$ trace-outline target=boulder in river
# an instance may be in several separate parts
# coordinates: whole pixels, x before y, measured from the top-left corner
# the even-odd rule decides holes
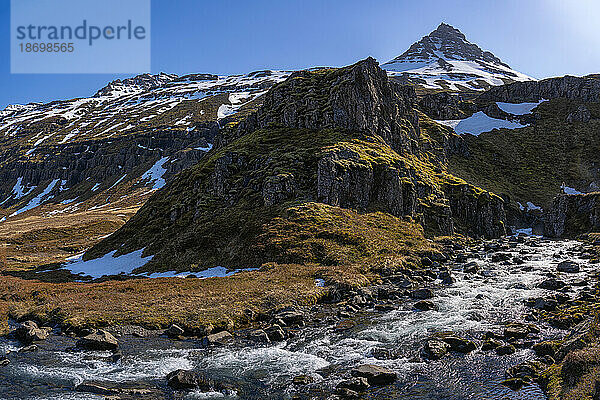
[[[52,329],[48,327],[40,327],[33,321],[24,321],[15,331],[15,337],[24,343],[30,343],[34,341],[38,341],[45,340],[49,335]]]
[[[561,289],[567,285],[564,281],[559,280],[555,278],[548,278],[539,284],[538,287],[543,289],[550,290],[557,290]]]
[[[307,385],[314,382],[314,378],[312,376],[308,375],[298,375],[293,378],[293,384],[296,385]]]
[[[33,344],[26,346],[19,349],[18,351],[19,353],[32,352],[36,351],[39,349],[37,345]]]
[[[270,343],[271,341],[268,336],[266,332],[262,329],[252,330],[248,335],[248,338],[253,341],[257,342]]]
[[[463,266],[463,270],[465,273],[472,274],[477,273],[479,270],[479,266],[476,261],[471,261]]]
[[[116,350],[118,347],[118,342],[116,338],[111,334],[103,330],[99,330],[95,333],[93,333],[86,336],[77,341],[76,346],[83,349],[88,350],[95,350],[99,351],[110,350]]]
[[[206,347],[207,346],[221,345],[225,345],[229,343],[233,340],[233,336],[227,331],[223,331],[205,336],[202,340],[202,345]]]
[[[361,377],[366,378],[368,383],[373,386],[384,385],[392,383],[397,379],[396,373],[386,368],[374,365],[366,364],[355,368],[351,370],[351,375],[355,377]]]
[[[205,376],[197,372],[188,370],[179,369],[168,374],[167,377],[167,383],[169,387],[178,390],[189,390],[198,389],[205,392],[211,390],[213,382]]]
[[[536,343],[532,348],[537,357],[542,357],[546,356],[555,357],[557,350],[558,352],[559,346],[556,341],[542,341],[544,342]]]
[[[166,333],[169,337],[176,338],[183,335],[184,333],[184,329],[179,326],[175,324],[173,324],[167,329]]]
[[[368,382],[367,378],[358,376],[351,379],[340,382],[337,386],[339,388],[344,388],[349,389],[356,392],[361,392],[366,390],[371,386]]]
[[[518,322],[514,322],[506,325],[503,335],[504,339],[524,339],[530,333],[539,333],[539,329],[535,325]]]
[[[433,293],[431,289],[424,288],[422,289],[418,289],[411,292],[410,293],[410,297],[414,299],[420,300],[424,300],[429,299],[433,297]]]
[[[469,353],[475,350],[476,346],[474,342],[468,339],[460,337],[452,332],[441,332],[432,336],[431,339],[437,340],[441,340],[449,346],[449,350],[451,351],[463,353]]]
[[[435,305],[432,301],[428,300],[423,300],[419,301],[414,304],[414,308],[421,311],[426,311],[435,309]]]
[[[10,360],[6,357],[4,356],[0,356],[0,367],[5,366],[9,364],[10,364]]]
[[[266,332],[268,336],[271,341],[277,342],[285,340],[286,336],[285,332],[283,330],[280,326],[275,324],[267,329],[266,328]]]
[[[511,344],[508,344],[497,347],[495,350],[497,355],[501,356],[506,355],[513,354],[516,352],[516,348],[512,345]]]
[[[448,344],[441,340],[435,339],[428,339],[425,343],[424,347],[422,348],[421,353],[423,357],[429,360],[437,360],[441,358],[447,354],[450,348]]]
[[[573,261],[568,260],[564,261],[563,261],[558,264],[557,269],[559,272],[570,273],[576,273],[580,272],[580,268],[579,264]]]
[[[502,346],[502,342],[498,341],[499,340],[491,339],[492,338],[488,339],[482,344],[481,350],[484,351],[486,351],[493,350],[500,346]]]

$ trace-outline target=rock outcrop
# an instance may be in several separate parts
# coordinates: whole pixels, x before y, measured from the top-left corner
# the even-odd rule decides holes
[[[458,95],[445,92],[439,92],[437,93],[427,94],[420,98],[418,102],[419,109],[425,113],[430,117],[437,120],[445,120],[462,119],[467,117],[476,112],[477,108],[475,104],[471,102],[462,102]]]
[[[582,234],[600,230],[600,192],[577,195],[559,195],[554,199],[551,210],[547,214],[545,218],[545,235],[552,237],[573,237]]]
[[[600,79],[594,76],[584,77],[565,76],[563,77],[546,79],[539,81],[535,81],[517,82],[502,86],[494,87],[488,91],[479,96],[477,100],[481,102],[495,102],[495,101],[516,103],[527,102],[535,102],[543,99],[564,98],[586,102],[595,102],[600,101]]]
[[[240,129],[247,132],[262,128],[278,126],[316,130],[330,128],[359,132],[367,132],[379,135],[395,150],[414,150],[419,136],[418,118],[413,108],[416,104],[416,95],[412,86],[401,86],[391,81],[373,58],[370,57],[349,67],[332,71],[328,69],[295,72],[287,80],[276,86],[265,95],[262,107],[242,124]]]

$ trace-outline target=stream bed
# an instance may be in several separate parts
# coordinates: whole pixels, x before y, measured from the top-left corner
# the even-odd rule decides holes
[[[84,382],[96,382],[113,386],[130,386],[143,389],[129,398],[152,399],[199,399],[222,398],[256,399],[329,398],[340,381],[348,378],[349,369],[362,364],[376,364],[392,370],[399,376],[394,384],[370,389],[360,398],[377,399],[457,400],[462,399],[512,399],[541,400],[547,398],[534,383],[516,392],[502,385],[506,369],[534,357],[533,350],[526,348],[518,349],[514,354],[503,356],[477,350],[468,354],[451,354],[437,361],[424,361],[419,355],[424,339],[435,332],[450,331],[479,343],[486,331],[501,331],[506,322],[522,321],[529,312],[524,300],[547,295],[548,291],[537,286],[550,276],[556,276],[568,284],[565,293],[572,297],[584,286],[580,282],[591,279],[593,267],[577,253],[580,242],[528,238],[518,241],[500,240],[505,246],[501,252],[520,259],[519,263],[491,260],[495,252],[479,248],[471,251],[469,260],[477,263],[478,273],[463,273],[462,262],[447,263],[456,282],[446,286],[438,281],[431,283],[436,309],[416,312],[413,300],[402,300],[391,310],[364,309],[352,316],[354,327],[343,331],[332,329],[340,320],[334,313],[326,314],[327,305],[315,306],[313,311],[324,316],[299,331],[294,337],[275,344],[234,345],[214,348],[204,348],[198,340],[172,340],[164,336],[139,338],[125,335],[118,338],[123,357],[115,363],[110,352],[74,352],[75,337],[55,335],[40,343],[37,352],[17,353],[21,345],[16,341],[0,338],[0,355],[6,354],[11,363],[0,368],[0,399],[104,399],[104,394],[77,392],[75,387]],[[236,388],[237,396],[227,396],[222,393],[178,392],[167,387],[165,376],[176,369],[203,371],[215,380],[226,381]],[[561,337],[567,333],[538,322],[540,340]],[[580,273],[557,273],[557,263],[570,259],[581,265]],[[314,383],[298,386],[291,382],[298,375],[309,375]]]

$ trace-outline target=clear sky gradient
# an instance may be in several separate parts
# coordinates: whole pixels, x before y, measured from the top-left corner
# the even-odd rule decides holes
[[[277,0],[228,1],[188,0],[152,0],[152,72],[237,74],[262,69],[299,69],[315,66],[343,66],[372,55],[382,63],[404,52],[409,46],[443,22],[449,23],[462,31],[469,40],[492,52],[515,69],[537,78],[566,75],[583,75],[600,72],[600,0],[441,0],[375,0]],[[10,75],[9,43],[10,9],[8,0],[0,1],[0,110],[9,104],[90,96],[112,79],[125,77],[120,75]]]

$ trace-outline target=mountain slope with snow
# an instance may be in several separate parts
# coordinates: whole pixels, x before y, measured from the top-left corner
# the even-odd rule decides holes
[[[382,65],[383,69],[387,70],[389,75],[402,77],[427,89],[437,89],[453,91],[464,91],[469,90],[482,91],[494,86],[502,85],[518,81],[530,81],[534,79],[511,68],[490,52],[484,51],[475,44],[468,41],[463,33],[449,25],[442,23],[438,28],[411,46],[405,53]]]

